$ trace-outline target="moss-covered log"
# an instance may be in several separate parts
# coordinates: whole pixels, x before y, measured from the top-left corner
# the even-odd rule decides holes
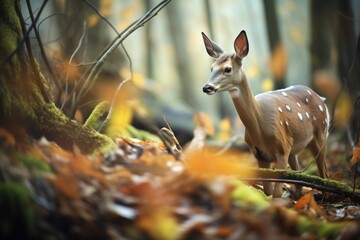
[[[81,125],[69,119],[55,106],[49,93],[50,89],[35,60],[32,55],[30,43],[23,19],[18,1],[8,0],[4,0],[0,2],[0,127],[15,130],[21,128],[25,128],[28,132],[35,136],[44,136],[54,141],[63,147],[68,149],[76,145],[85,153],[89,153],[101,147],[113,146],[113,141],[106,136],[98,133],[93,129]]]
[[[264,169],[260,168],[261,169],[253,169],[256,173],[257,178],[256,180],[265,181],[283,182],[292,183],[301,186],[306,186],[314,188],[322,191],[336,194],[341,196],[350,198],[353,200],[360,202],[360,189],[354,189],[345,184],[338,181],[333,180],[329,179],[325,179],[317,176],[307,174],[300,172],[285,170]],[[246,179],[249,180],[254,180],[256,179]]]

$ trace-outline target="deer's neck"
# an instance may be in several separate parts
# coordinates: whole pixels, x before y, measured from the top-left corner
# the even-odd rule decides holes
[[[239,83],[237,88],[229,91],[234,104],[238,114],[246,129],[248,133],[253,140],[257,139],[261,139],[261,116],[258,104],[256,101],[254,96],[249,86],[245,74],[244,77]]]

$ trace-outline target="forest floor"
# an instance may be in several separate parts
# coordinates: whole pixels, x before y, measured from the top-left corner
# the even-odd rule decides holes
[[[283,198],[273,199],[264,195],[259,183],[239,180],[254,177],[254,173],[243,165],[247,164],[254,165],[254,161],[250,154],[239,151],[217,154],[207,148],[200,151],[185,151],[178,161],[167,149],[163,143],[155,141],[144,141],[128,138],[116,138],[117,148],[109,152],[86,155],[82,154],[76,147],[71,151],[66,151],[54,143],[45,139],[35,140],[29,137],[17,142],[7,130],[0,130],[0,175],[2,179],[0,185],[1,239],[180,239],[360,239],[360,204],[338,195],[303,187],[301,196],[295,194],[294,186],[286,184]],[[328,157],[328,166],[332,176],[337,176],[337,180],[351,184],[355,178],[334,173],[349,172],[347,164],[342,164],[339,159],[347,153],[339,147],[334,145]]]

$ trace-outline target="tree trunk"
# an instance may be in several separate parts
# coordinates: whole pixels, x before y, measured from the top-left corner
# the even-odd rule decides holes
[[[24,128],[27,133],[37,137],[44,136],[54,141],[62,147],[69,149],[76,145],[85,153],[90,153],[100,147],[113,146],[113,141],[109,138],[98,133],[93,129],[84,127],[76,122],[69,119],[56,107],[51,96],[49,87],[40,70],[38,65],[32,55],[30,43],[23,19],[18,1],[8,0],[3,0],[0,4],[0,113],[0,128],[5,128],[12,132],[15,136],[19,132],[18,128]]]
[[[267,31],[270,48],[271,53],[272,55],[279,49],[277,48],[283,47],[282,44],[279,30],[279,26],[278,21],[276,9],[276,1],[272,0],[263,0],[265,16],[266,20]],[[284,70],[282,74],[281,75],[273,73],[274,81],[274,88],[276,89],[280,89],[285,87],[285,76],[286,72],[284,68],[283,70]],[[272,61],[273,59],[269,60]]]

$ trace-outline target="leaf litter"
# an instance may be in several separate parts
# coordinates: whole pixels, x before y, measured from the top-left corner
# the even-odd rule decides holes
[[[0,191],[10,191],[6,183],[19,184],[29,190],[32,201],[20,209],[30,209],[35,217],[29,217],[29,211],[17,212],[27,225],[32,230],[22,231],[23,237],[39,239],[222,239],[357,239],[360,234],[360,205],[347,199],[331,202],[318,198],[323,195],[315,190],[303,188],[303,197],[297,200],[290,197],[281,199],[273,199],[264,195],[262,191],[253,187],[254,183],[249,183],[238,180],[238,176],[249,178],[255,175],[248,167],[253,161],[248,153],[228,151],[220,154],[218,150],[203,147],[204,135],[211,133],[211,124],[202,122],[198,116],[194,139],[190,146],[179,156],[168,151],[168,145],[154,141],[141,141],[129,138],[116,138],[117,148],[104,154],[84,155],[76,147],[71,151],[65,151],[55,144],[44,139],[33,141],[25,149],[5,130],[0,130],[1,146],[0,156],[2,181]],[[19,231],[25,224],[13,223],[12,214],[2,215],[1,220],[10,230],[1,234],[6,237],[13,236],[11,231]],[[3,195],[0,199],[3,205],[8,203]],[[12,198],[15,202],[20,196]]]

